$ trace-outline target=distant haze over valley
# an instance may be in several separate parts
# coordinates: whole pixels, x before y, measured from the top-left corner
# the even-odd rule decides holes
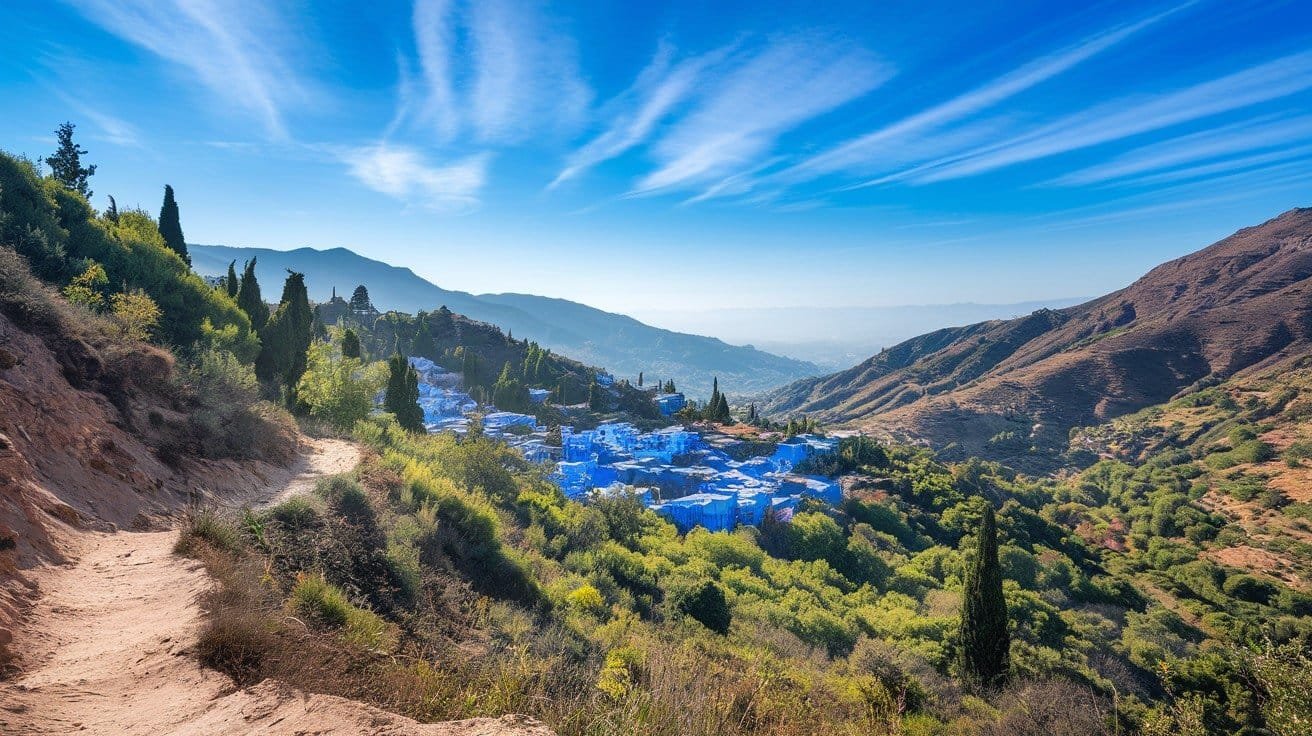
[[[762,350],[812,362],[826,368],[844,368],[860,362],[881,349],[934,330],[996,319],[1008,319],[1025,315],[1042,308],[1061,308],[1086,301],[1087,297],[1070,297],[1005,304],[964,303],[859,307],[792,307],[695,310],[637,310],[631,315],[647,323],[680,332],[711,335],[734,344],[748,344]]]
[[[721,388],[736,395],[759,392],[824,372],[813,363],[727,343],[719,339],[656,328],[625,315],[610,313],[572,301],[524,294],[474,294],[440,288],[407,269],[367,258],[342,247],[325,250],[302,248],[289,251],[190,244],[193,266],[201,275],[220,276],[234,259],[239,269],[246,260],[257,257],[257,272],[261,283],[279,284],[288,269],[304,273],[311,300],[328,301],[334,288],[339,296],[348,297],[356,285],[364,284],[378,310],[431,311],[445,305],[454,312],[499,326],[518,338],[534,340],[545,347],[632,380],[642,371],[648,380],[674,379],[678,387],[699,400],[710,396],[713,378],[719,378]],[[264,293],[266,300],[277,296],[274,291]]]

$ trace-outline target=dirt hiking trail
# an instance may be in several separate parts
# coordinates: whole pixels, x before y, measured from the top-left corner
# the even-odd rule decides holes
[[[354,701],[303,692],[273,680],[239,691],[227,676],[201,666],[190,654],[203,621],[197,598],[214,584],[199,561],[172,555],[178,532],[122,532],[85,534],[77,563],[38,572],[42,595],[15,636],[15,649],[23,653],[24,671],[15,679],[0,683],[0,734],[226,735],[367,734],[450,736],[550,736],[550,730],[522,716],[423,725]],[[318,478],[349,471],[360,461],[359,447],[343,440],[312,440],[291,470],[271,479],[261,496],[242,500],[253,506],[275,503],[311,490]]]

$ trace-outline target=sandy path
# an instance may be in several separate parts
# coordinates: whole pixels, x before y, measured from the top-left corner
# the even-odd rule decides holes
[[[177,532],[89,534],[76,564],[47,570],[38,575],[43,595],[16,636],[15,648],[25,653],[25,674],[0,687],[0,734],[42,734],[327,734],[546,735],[549,731],[517,717],[424,725],[348,700],[300,692],[283,684],[269,681],[239,692],[225,675],[202,667],[189,653],[203,620],[196,599],[212,584],[201,563],[171,554]],[[359,460],[359,448],[341,440],[318,440],[286,476],[273,480],[261,502],[275,502],[312,489],[317,478],[350,470]]]

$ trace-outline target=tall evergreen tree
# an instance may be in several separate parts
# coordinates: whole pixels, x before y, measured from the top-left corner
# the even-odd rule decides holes
[[[228,295],[235,300],[237,299],[240,283],[237,275],[235,271],[235,260],[230,262],[225,280],[225,285]]]
[[[240,282],[237,298],[237,304],[249,317],[254,329],[259,330],[263,328],[269,319],[269,309],[262,297],[255,271],[257,258],[253,258],[245,263],[244,269]]]
[[[642,371],[640,371],[638,377],[637,381],[637,385],[639,388],[643,387],[643,380],[644,376]]]
[[[389,360],[389,377],[384,396],[384,409],[394,414],[399,425],[407,431],[424,432],[423,411],[418,405],[418,375],[405,357],[398,353]]]
[[[158,221],[158,229],[168,247],[176,253],[190,266],[191,262],[180,223],[179,211],[172,186],[165,184],[164,197]]]
[[[358,336],[353,329],[347,328],[343,333],[341,350],[343,358],[348,358],[361,359],[361,345]]]
[[[115,198],[111,195],[108,195],[109,204],[104,215],[110,222],[117,223],[119,222],[119,213],[117,207]]]
[[[294,389],[306,368],[306,354],[313,336],[313,314],[308,301],[308,296],[303,274],[289,271],[279,306],[261,332],[261,351],[256,361],[256,372],[259,377],[268,382],[276,381],[288,389],[287,400],[290,406],[295,406]]]
[[[366,312],[373,308],[367,288],[363,285],[358,285],[354,290],[349,302],[350,310]]]
[[[503,410],[514,411],[521,411],[528,408],[529,400],[527,390],[519,379],[514,375],[511,363],[507,361],[504,365],[500,376],[494,385],[492,399],[494,405]]]
[[[88,178],[94,174],[97,168],[94,164],[86,167],[81,166],[81,157],[88,152],[72,141],[76,125],[65,121],[56,131],[58,147],[55,153],[45,159],[45,163],[51,168],[53,177],[65,187],[80,193],[89,200],[93,194],[88,185]]]
[[[963,598],[959,636],[961,672],[964,678],[978,686],[991,687],[1005,683],[1009,673],[1009,637],[1006,601],[1003,593],[1001,568],[998,557],[996,518],[992,504],[986,503],[973,557],[968,563],[963,584]]]

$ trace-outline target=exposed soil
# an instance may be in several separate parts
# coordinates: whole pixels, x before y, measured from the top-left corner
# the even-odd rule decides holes
[[[174,531],[135,532],[121,531],[77,535],[73,564],[36,570],[31,576],[43,593],[15,635],[14,649],[22,653],[23,674],[0,687],[0,732],[31,734],[417,734],[477,736],[550,736],[545,726],[521,716],[424,725],[353,701],[303,692],[271,680],[240,691],[226,675],[204,668],[190,655],[203,619],[196,599],[214,584],[199,562],[172,554],[177,535]],[[291,470],[272,473],[260,495],[241,499],[243,503],[275,502],[312,489],[317,478],[351,470],[359,461],[359,447],[340,440],[309,441]]]

